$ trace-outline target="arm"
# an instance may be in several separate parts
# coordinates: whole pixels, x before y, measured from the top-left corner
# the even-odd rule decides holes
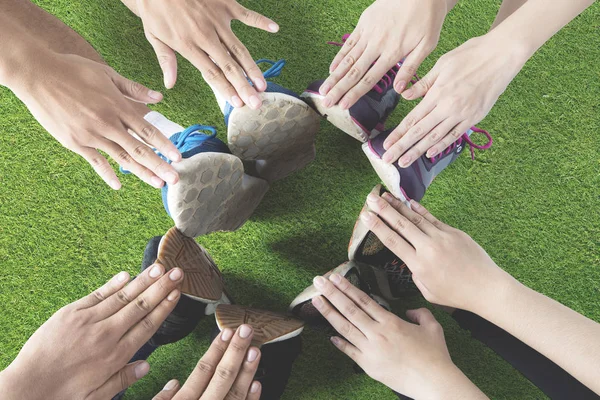
[[[407,167],[423,154],[432,157],[440,153],[471,127],[485,118],[500,96],[536,50],[565,25],[592,4],[593,0],[529,0],[484,36],[472,39],[441,57],[429,73],[401,95],[409,101],[426,96],[403,120],[384,142],[385,153],[383,159],[390,163],[399,160],[400,167]],[[503,9],[505,13],[516,7],[519,3],[511,3]]]
[[[438,304],[471,311],[497,325],[550,359],[592,390],[600,395],[600,382],[597,378],[600,367],[600,325],[557,302],[524,286],[496,265],[486,252],[465,233],[444,224],[431,215],[425,208],[413,201],[410,208],[388,194],[382,197],[369,195],[368,204],[372,211],[360,215],[364,222],[382,241],[391,250],[405,261],[412,272],[414,281],[427,300]]]

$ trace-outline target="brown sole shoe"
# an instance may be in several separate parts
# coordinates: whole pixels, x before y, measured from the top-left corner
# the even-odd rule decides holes
[[[241,324],[247,324],[253,326],[254,334],[252,344],[256,346],[260,346],[270,343],[279,342],[296,336],[300,334],[304,327],[304,322],[288,315],[236,305],[224,304],[218,304],[215,314],[217,325],[221,331],[226,328],[236,330]]]
[[[220,301],[224,295],[224,286],[221,274],[218,268],[206,250],[193,239],[185,235],[174,226],[165,234],[159,244],[156,262],[164,266],[167,271],[174,268],[178,267],[182,269],[184,273],[184,277],[181,292],[197,300],[207,303],[212,303]]]

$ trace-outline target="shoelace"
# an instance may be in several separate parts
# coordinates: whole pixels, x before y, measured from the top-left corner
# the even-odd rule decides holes
[[[450,154],[454,149],[463,144],[463,142],[467,143],[469,146],[471,157],[474,161],[474,149],[485,150],[489,149],[492,145],[493,141],[492,137],[490,133],[474,126],[470,129],[474,132],[484,134],[488,140],[486,144],[482,145],[478,145],[474,143],[466,132],[457,140],[436,156],[429,159],[434,163],[440,159],[445,155]]]
[[[276,61],[266,59],[260,59],[254,62],[257,64],[266,63],[271,65],[271,67],[265,71],[263,73],[264,78],[267,79],[276,77],[280,76],[281,73],[286,63],[287,62],[283,59]]]
[[[373,90],[374,90],[381,94],[389,87],[393,85],[393,82],[396,76],[402,65],[403,59],[394,66],[373,86]],[[328,44],[337,46],[342,47],[348,38],[349,38],[350,34],[346,34],[342,36],[342,43],[334,42],[327,42]],[[414,78],[411,82],[412,84],[416,83],[419,79],[415,73]]]
[[[217,133],[215,127],[196,124],[189,127],[180,133],[176,141],[173,142],[176,148],[182,153],[190,150],[200,145],[204,142],[215,137]],[[172,161],[169,159],[155,148],[151,149],[162,159],[171,165]],[[124,174],[130,174],[130,171],[120,167],[120,172]],[[210,134],[201,133],[207,130]],[[174,137],[176,134],[171,137]]]

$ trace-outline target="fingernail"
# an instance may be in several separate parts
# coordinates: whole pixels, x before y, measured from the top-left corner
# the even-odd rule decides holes
[[[373,203],[377,202],[378,198],[378,196],[373,193],[370,193],[367,197],[367,201]]]
[[[437,152],[434,148],[434,150],[430,150],[426,153],[426,157],[428,158],[431,158],[437,154]]]
[[[397,93],[401,93],[405,88],[406,86],[406,82],[404,81],[400,81],[397,85],[396,89]]]
[[[249,100],[252,108],[256,109],[260,108],[261,104],[262,104],[260,99],[256,95],[252,95]]]
[[[121,185],[119,181],[115,179],[109,181],[109,186],[114,190],[119,190],[121,187]]]
[[[374,215],[370,212],[364,212],[360,214],[360,216],[361,220],[365,222],[369,222],[372,220],[373,216]]]
[[[242,100],[236,95],[235,95],[231,97],[231,103],[234,107],[238,108],[243,107],[244,104]]]
[[[393,199],[392,195],[388,192],[387,192],[382,195],[382,196],[387,202],[388,200],[388,202],[393,200]]]
[[[146,362],[142,362],[135,366],[134,370],[136,378],[139,379],[143,378],[146,374],[147,375],[150,369],[150,365]]]
[[[390,142],[386,139],[383,144],[384,151],[385,150],[387,151],[388,150],[390,146]]]
[[[126,281],[127,280],[129,275],[128,274],[127,272],[121,272],[116,276],[117,281],[121,283]]]
[[[168,158],[174,162],[176,162],[180,161],[181,157],[181,155],[179,152],[175,151],[170,151],[168,155]]]
[[[312,304],[318,309],[319,309],[323,306],[323,302],[320,296],[319,296],[312,298]]]
[[[329,279],[335,284],[340,284],[342,280],[340,275],[336,273],[335,273],[331,275]]]
[[[248,352],[247,356],[247,360],[248,362],[252,362],[255,361],[258,356],[258,352],[257,349],[253,348],[251,348]]]
[[[402,93],[402,95],[405,99],[409,99],[411,98],[413,94],[413,90],[412,89],[408,89],[408,90]]]
[[[314,286],[318,288],[322,288],[323,287],[325,283],[325,279],[321,276],[318,276],[313,279]]]
[[[393,157],[392,153],[387,152],[383,154],[382,160],[386,163],[391,163],[393,161]]]
[[[344,110],[348,109],[349,105],[349,103],[346,99],[342,100],[339,104],[340,107]]]
[[[239,336],[244,339],[249,337],[252,332],[252,328],[248,325],[245,324],[241,326],[239,330]]]
[[[164,181],[156,176],[153,176],[150,180],[151,184],[156,188],[162,188]]]
[[[156,278],[160,276],[162,272],[162,271],[160,266],[155,266],[150,270],[149,275],[152,278]]]
[[[177,179],[177,174],[176,174],[172,172],[168,172],[165,174],[165,178],[168,183],[172,184],[176,183]]]
[[[225,329],[221,334],[221,340],[225,342],[229,341],[232,337],[233,335],[233,331],[230,329]]]
[[[256,381],[252,383],[250,391],[252,393],[257,393],[260,387],[260,383],[259,383]]]
[[[176,268],[169,274],[169,278],[173,281],[178,281],[182,276],[182,272],[180,269]]]
[[[255,84],[256,88],[259,88],[257,89],[262,90],[266,89],[267,85],[265,81],[261,79],[256,79]]]
[[[330,338],[330,340],[332,343],[333,344],[337,347],[339,346],[340,340],[338,337],[334,336]]]
[[[400,159],[399,164],[399,166],[404,168],[405,167],[411,162],[411,156],[404,156]]]
[[[168,295],[167,300],[169,301],[173,301],[177,299],[179,295],[179,290],[175,289]]]
[[[172,390],[176,388],[178,384],[178,381],[174,379],[166,383],[163,389],[164,391],[168,391]]]
[[[330,91],[331,87],[329,84],[324,83],[320,88],[319,91],[320,94],[324,96]]]
[[[329,108],[331,105],[331,100],[329,98],[325,98],[323,101],[323,105],[325,108]]]
[[[278,32],[279,28],[279,26],[275,23],[270,23],[268,26],[268,27],[270,31],[276,33],[274,32]]]
[[[420,210],[424,207],[418,203],[414,200],[411,199],[410,202],[411,208],[416,210]]]
[[[153,99],[156,100],[160,100],[162,99],[162,95],[160,92],[152,91],[154,90],[149,90],[148,92],[148,96]]]

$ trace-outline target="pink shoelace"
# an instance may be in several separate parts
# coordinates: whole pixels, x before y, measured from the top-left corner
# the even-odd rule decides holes
[[[376,91],[381,94],[389,87],[393,85],[393,82],[396,76],[402,65],[402,60],[394,66],[377,82],[373,88]],[[342,47],[348,38],[349,38],[350,34],[346,34],[342,36],[342,43],[334,42],[327,42],[328,44],[337,46]],[[419,79],[417,75],[414,75],[414,79],[410,81],[412,84],[416,83]]]
[[[463,142],[467,143],[469,146],[472,160],[474,157],[474,149],[485,150],[489,149],[492,145],[493,141],[492,137],[490,133],[482,129],[473,126],[471,130],[476,133],[481,133],[485,135],[488,140],[486,144],[482,145],[478,145],[472,141],[469,135],[465,132],[459,139],[454,142],[443,151],[437,155],[430,158],[434,163],[438,160],[444,155],[450,154],[454,149],[463,144]]]

